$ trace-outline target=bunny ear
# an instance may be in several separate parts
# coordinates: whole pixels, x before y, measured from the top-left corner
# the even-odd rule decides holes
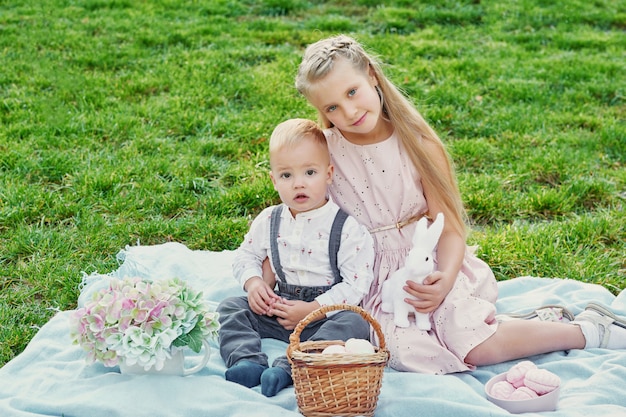
[[[420,246],[424,246],[424,240],[427,235],[428,231],[427,223],[428,225],[428,219],[425,215],[418,220],[413,237],[413,246],[415,247]]]
[[[413,245],[422,247],[430,251],[434,250],[442,233],[444,225],[444,213],[438,213],[435,220],[430,227],[427,227],[428,218],[424,217],[419,220],[416,229],[413,240]]]
[[[433,222],[428,230],[428,240],[430,240],[432,244],[433,250],[436,245],[442,233],[444,225],[444,215],[441,211],[440,213],[438,213],[434,222]]]

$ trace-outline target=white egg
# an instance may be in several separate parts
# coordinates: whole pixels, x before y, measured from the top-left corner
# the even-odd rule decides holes
[[[340,345],[328,345],[322,352],[322,354],[335,354],[346,353],[346,350],[344,346]]]
[[[352,339],[347,340],[345,344],[345,349],[347,353],[362,354],[371,354],[375,353],[374,347],[369,341],[362,339],[350,338]]]

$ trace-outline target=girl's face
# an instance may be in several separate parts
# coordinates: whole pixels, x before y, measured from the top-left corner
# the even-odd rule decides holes
[[[385,140],[391,133],[391,125],[381,117],[382,113],[381,101],[376,89],[378,82],[373,75],[359,71],[347,60],[343,58],[336,58],[333,69],[323,78],[313,83],[309,91],[308,100],[335,126],[340,130],[346,139],[357,144],[366,144],[379,142]]]
[[[327,148],[310,137],[291,147],[284,147],[274,152],[270,157],[271,170],[270,177],[283,203],[287,205],[294,216],[299,213],[309,211],[323,206],[327,200],[327,187],[332,181],[333,170]]]

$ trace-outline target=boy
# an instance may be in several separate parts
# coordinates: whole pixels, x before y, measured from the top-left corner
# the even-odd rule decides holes
[[[236,253],[233,263],[234,274],[248,293],[247,297],[231,297],[221,302],[217,310],[220,314],[220,353],[228,368],[225,374],[227,380],[249,387],[261,384],[261,392],[270,398],[292,383],[291,368],[286,356],[280,356],[269,368],[267,355],[261,351],[261,339],[269,337],[287,342],[293,329],[307,314],[324,305],[348,303],[358,305],[373,283],[374,242],[368,231],[353,218],[348,216],[328,197],[327,188],[332,181],[333,170],[324,134],[312,120],[292,119],[279,124],[272,133],[269,146],[270,158],[270,178],[283,204],[266,208],[255,219]],[[351,311],[332,312],[325,318],[308,325],[301,334],[301,340],[346,340],[350,338],[369,339],[369,323],[358,314]],[[263,274],[264,262],[269,257],[273,274]],[[263,280],[263,276],[274,276],[278,278]],[[273,290],[278,283],[278,292]]]

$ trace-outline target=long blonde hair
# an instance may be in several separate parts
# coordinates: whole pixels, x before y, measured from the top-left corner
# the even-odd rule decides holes
[[[341,57],[347,60],[358,70],[367,75],[373,73],[377,80],[383,104],[383,113],[390,121],[415,167],[420,174],[422,181],[428,185],[434,196],[452,216],[447,215],[446,222],[466,238],[465,226],[467,218],[450,157],[442,141],[404,94],[384,75],[380,64],[374,57],[367,53],[355,39],[345,35],[340,35],[316,42],[308,46],[298,70],[295,84],[298,91],[307,98],[313,84],[326,76],[332,70],[335,57]],[[439,166],[421,143],[419,137],[438,146],[446,156],[446,166]],[[318,115],[321,125],[327,129],[333,125],[318,108]]]

